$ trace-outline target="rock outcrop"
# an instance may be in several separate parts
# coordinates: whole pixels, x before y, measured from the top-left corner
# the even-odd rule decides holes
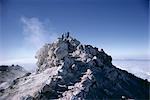
[[[36,72],[31,74],[24,77],[19,78],[15,80],[15,84],[13,84],[6,89],[0,92],[0,99],[13,100],[47,100],[51,99],[68,100],[97,99],[123,99],[127,98],[134,99],[149,99],[149,87],[150,83],[147,81],[139,78],[131,74],[126,71],[116,68],[112,63],[112,58],[105,53],[103,49],[99,50],[97,48],[90,45],[83,45],[77,40],[69,36],[69,32],[65,37],[64,35],[55,42],[50,44],[46,44],[37,52],[36,57],[38,59],[37,64],[38,68]]]
[[[0,68],[0,91],[3,90],[9,86],[13,81],[14,80],[27,74],[28,72],[20,66],[18,65],[13,65],[9,66],[5,65],[1,65]]]

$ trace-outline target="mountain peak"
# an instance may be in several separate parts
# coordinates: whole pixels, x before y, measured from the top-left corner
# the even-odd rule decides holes
[[[68,100],[93,99],[132,99],[149,99],[149,87],[150,83],[147,81],[139,78],[125,71],[115,67],[112,63],[112,57],[106,54],[102,48],[99,52],[98,48],[94,47],[90,45],[84,45],[79,42],[76,38],[71,37],[69,33],[65,33],[57,41],[50,44],[46,44],[41,48],[38,51],[35,57],[37,58],[37,65],[38,67],[36,72],[30,75],[23,77],[17,79],[17,83],[9,87],[5,90],[0,93],[0,99],[23,100],[47,100],[51,99]]]
[[[38,60],[37,65],[39,68],[39,70],[41,70],[52,67],[60,65],[62,65],[64,61],[65,63],[65,59],[69,58],[69,60],[76,61],[81,61],[85,63],[91,62],[93,61],[97,62],[97,66],[101,66],[105,64],[109,65],[113,65],[111,63],[112,59],[111,56],[107,55],[103,50],[102,48],[100,52],[98,49],[99,48],[93,47],[90,45],[84,45],[80,43],[81,42],[74,38],[72,38],[69,34],[69,32],[65,33],[67,34],[62,34],[62,37],[57,39],[57,41],[50,44],[45,44],[37,53],[36,57]]]

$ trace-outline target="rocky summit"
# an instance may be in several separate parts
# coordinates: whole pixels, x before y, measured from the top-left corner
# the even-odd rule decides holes
[[[146,80],[144,80],[133,75],[124,70],[119,69],[115,67],[112,63],[112,59],[103,49],[99,50],[99,49],[90,45],[84,45],[74,38],[68,35],[70,34],[68,32],[60,37],[55,42],[50,44],[46,44],[41,48],[39,50],[36,55],[37,63],[38,68],[37,68],[36,72],[30,74],[23,77],[18,78],[14,80],[12,84],[8,87],[6,89],[0,90],[0,100],[48,100],[52,99],[67,100],[81,100],[88,99],[86,100],[115,99],[149,99],[149,87],[150,83]]]

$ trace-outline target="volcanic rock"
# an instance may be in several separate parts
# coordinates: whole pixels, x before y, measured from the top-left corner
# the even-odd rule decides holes
[[[36,55],[38,68],[36,72],[26,76],[20,78],[15,81],[16,83],[11,85],[11,86],[0,92],[0,99],[5,100],[48,100],[52,99],[69,100],[80,100],[87,99],[91,100],[108,99],[124,99],[122,98],[131,99],[149,99],[149,87],[150,83],[146,80],[144,80],[133,75],[124,70],[115,67],[112,63],[112,57],[105,53],[103,49],[99,50],[97,48],[90,45],[86,45],[82,44],[77,40],[67,34],[67,35],[60,37],[57,41],[50,44],[46,44],[38,51]]]

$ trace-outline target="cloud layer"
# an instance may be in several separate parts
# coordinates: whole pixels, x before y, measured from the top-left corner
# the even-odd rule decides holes
[[[24,40],[25,44],[34,48],[38,48],[42,46],[43,44],[48,42],[48,43],[53,41],[57,38],[57,34],[53,32],[52,28],[48,22],[48,24],[45,22],[40,21],[39,19],[35,17],[29,18],[25,17],[21,17],[21,21],[23,25],[23,30]]]

